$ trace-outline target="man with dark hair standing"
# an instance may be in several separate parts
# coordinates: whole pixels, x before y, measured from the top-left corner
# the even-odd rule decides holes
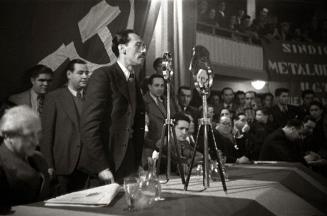
[[[41,65],[36,65],[34,66],[28,70],[29,75],[32,86],[31,88],[23,92],[13,95],[8,98],[8,101],[14,104],[19,105],[27,105],[31,107],[32,109],[40,114],[42,112],[44,99],[45,94],[49,91],[49,86],[52,80],[53,75],[53,71],[49,68],[47,66]]]
[[[192,99],[192,91],[190,87],[186,86],[180,86],[178,90],[177,102],[177,106],[178,112],[182,112],[188,114],[190,114],[196,122],[199,114],[198,109],[192,106],[190,106],[190,103]]]
[[[304,162],[304,155],[302,151],[301,147],[298,141],[302,138],[303,126],[304,128],[302,121],[296,119],[288,120],[287,125],[282,128],[276,130],[266,138],[263,145],[260,153],[259,160],[272,161],[278,161],[299,162]]]
[[[294,119],[295,118],[299,118],[299,113],[298,108],[292,105],[288,104],[289,102],[289,90],[285,88],[277,88],[275,91],[275,95],[276,103],[277,104],[272,107],[271,112],[273,120],[273,125],[274,129],[280,128],[285,126],[288,120]]]
[[[156,148],[155,143],[160,139],[164,123],[167,116],[167,112],[166,108],[167,104],[166,99],[164,96],[164,85],[165,81],[163,76],[159,74],[152,74],[148,80],[148,88],[149,90],[144,96],[145,109],[149,119],[148,126],[148,132],[145,137],[145,143],[143,151],[142,164],[146,165],[148,157],[151,157],[152,153]]]
[[[120,183],[122,183],[123,178],[137,171],[141,161],[144,138],[144,130],[145,118],[144,105],[139,86],[135,79],[134,66],[140,65],[144,62],[146,50],[145,45],[141,38],[132,30],[124,30],[115,35],[112,41],[112,49],[117,58],[117,62],[110,66],[100,68],[94,71],[90,79],[87,89],[85,102],[81,119],[82,141],[82,158],[86,157],[87,159],[83,161],[83,167],[93,174],[97,174],[100,180],[107,182],[114,181],[114,177]]]
[[[79,59],[74,59],[67,65],[66,74],[68,80],[67,87],[58,89],[49,93],[46,97],[44,108],[42,115],[43,137],[40,145],[41,151],[46,157],[49,167],[48,173],[53,177],[56,176],[59,184],[57,195],[79,190],[84,188],[87,177],[87,175],[81,172],[79,164],[81,151],[80,132],[80,117],[84,100],[85,90],[89,76],[89,72],[86,64],[87,63]]]

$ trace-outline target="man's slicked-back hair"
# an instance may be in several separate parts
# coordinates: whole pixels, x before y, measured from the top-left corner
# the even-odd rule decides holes
[[[72,60],[68,63],[68,64],[66,68],[66,72],[69,71],[74,71],[75,64],[87,64],[84,60],[78,59],[74,59]]]
[[[265,99],[267,97],[272,97],[270,98],[274,99],[274,95],[272,93],[268,92],[263,94],[263,99]]]
[[[286,125],[288,127],[293,127],[297,129],[301,129],[303,126],[303,122],[301,120],[297,119],[292,119],[288,121]]]
[[[189,123],[191,122],[190,118],[182,112],[179,112],[175,114],[173,118],[175,123],[175,127],[178,123],[178,121],[185,121]]]
[[[221,92],[223,95],[226,90],[230,90],[234,93],[233,89],[230,87],[224,87],[221,91]]]
[[[322,110],[324,109],[323,104],[321,102],[317,101],[314,101],[310,103],[310,107],[314,105],[318,107]]]
[[[301,97],[303,98],[307,95],[311,95],[309,94],[315,95],[314,91],[310,89],[309,89],[302,91]]]
[[[41,64],[38,64],[32,67],[27,70],[27,75],[31,78],[35,79],[36,78],[41,74],[48,74],[53,75],[53,72],[51,68],[50,70],[50,68],[46,66]]]
[[[125,29],[127,30],[123,30],[117,33],[112,40],[112,50],[116,57],[120,56],[119,55],[119,47],[118,49],[119,44],[127,44],[130,40],[129,34],[134,33],[135,33],[135,31],[130,29]]]
[[[153,74],[149,77],[148,81],[148,85],[152,85],[153,83],[154,78],[159,78],[163,79],[164,82],[164,77],[162,75],[158,74]]]
[[[277,88],[275,91],[275,97],[279,97],[282,93],[289,93],[289,89],[285,88]]]
[[[243,112],[239,112],[239,114],[238,112],[234,118],[235,122],[236,121],[240,120],[240,118],[242,115],[245,116],[247,115]]]
[[[153,63],[153,67],[156,71],[158,66],[159,67],[162,62],[163,58],[161,57],[159,57],[155,59]]]
[[[259,107],[256,111],[256,112],[261,111],[263,115],[268,116],[270,115],[270,113],[269,109],[268,109],[264,107]]]
[[[303,123],[307,123],[309,121],[316,122],[314,118],[312,116],[308,115],[306,115],[303,119]]]
[[[182,90],[188,90],[192,91],[192,89],[188,86],[180,86],[178,89],[178,95],[180,95]]]

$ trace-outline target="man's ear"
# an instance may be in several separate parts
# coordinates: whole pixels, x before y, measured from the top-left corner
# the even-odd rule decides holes
[[[69,79],[69,78],[73,72],[69,70],[67,70],[66,75],[68,81]]]
[[[35,78],[31,77],[30,80],[31,83],[33,84],[35,80]]]
[[[120,52],[121,53],[126,54],[126,48],[124,44],[120,44],[119,43],[118,48]]]

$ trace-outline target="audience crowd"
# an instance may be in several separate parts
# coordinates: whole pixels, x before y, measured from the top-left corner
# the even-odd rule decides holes
[[[177,151],[172,153],[173,165],[178,154],[184,163],[189,166],[196,142],[198,147],[195,152],[195,164],[201,163],[203,152],[203,130],[201,126],[205,120],[210,122],[212,127],[208,141],[210,157],[213,161],[218,159],[219,151],[228,163],[251,163],[255,161],[276,161],[299,162],[326,176],[327,160],[327,115],[324,107],[312,90],[305,90],[302,94],[303,103],[299,106],[289,105],[289,90],[285,88],[279,88],[275,90],[274,94],[268,93],[260,95],[253,91],[237,91],[227,86],[219,92],[215,91],[209,92],[207,116],[203,116],[203,109],[200,94],[189,86],[178,86],[176,97],[173,92],[170,97],[170,111],[173,122],[173,130],[176,135]],[[47,67],[43,66],[33,67],[31,78],[32,88],[26,91],[24,100],[20,93],[20,100],[12,100],[18,96],[10,96],[0,123],[0,133],[2,140],[0,147],[0,176],[1,200],[9,196],[7,201],[12,205],[37,201],[44,198],[45,194],[59,195],[82,189],[91,185],[95,177],[87,175],[80,164],[83,153],[81,149],[81,134],[79,125],[85,96],[90,92],[85,90],[90,76],[85,62],[76,58],[69,63],[66,70],[67,84],[63,87],[50,92],[47,87],[51,81],[52,75]],[[145,117],[144,126],[139,127],[145,128],[142,161],[142,166],[146,167],[147,157],[151,156],[152,152],[166,147],[162,140],[163,130],[167,115],[167,101],[166,82],[161,70],[156,70],[151,76],[146,78],[143,82],[142,94],[144,103]],[[30,187],[38,194],[32,193],[24,198],[22,193],[17,197],[7,188],[19,188],[28,192],[19,178],[12,181],[7,178],[22,171],[21,178],[27,177]],[[52,190],[43,191],[44,183],[55,186]],[[155,69],[161,67],[162,59],[156,59]],[[118,133],[126,129],[118,127]],[[143,133],[136,135],[143,137]],[[12,165],[18,164],[14,169]],[[97,112],[96,106],[93,111]]]
[[[236,13],[225,1],[201,0],[198,0],[198,23],[209,25],[215,28],[220,28],[214,32],[219,34],[228,35],[233,39],[252,43],[256,44],[260,44],[261,39],[273,40],[272,39],[284,41],[301,42],[327,43],[327,17],[321,18],[315,15],[311,17],[311,20],[302,24],[293,23],[287,20],[281,20],[276,16],[270,13],[268,8],[261,8],[258,14],[255,18],[250,16],[245,12],[245,8],[239,8]],[[231,32],[231,34],[226,34],[226,32]]]

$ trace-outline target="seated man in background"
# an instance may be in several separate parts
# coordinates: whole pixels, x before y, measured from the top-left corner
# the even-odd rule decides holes
[[[269,121],[269,112],[267,108],[263,107],[256,110],[256,114],[254,122],[251,125],[249,133],[249,147],[250,159],[253,160],[258,160],[261,149],[265,139],[272,131],[272,127],[270,122]]]
[[[186,86],[182,86],[178,88],[177,106],[178,112],[183,112],[187,114],[190,114],[195,121],[197,120],[199,114],[198,109],[192,106],[190,106],[190,104],[192,97],[192,90],[190,87]]]
[[[13,95],[8,98],[8,101],[16,105],[27,105],[31,107],[32,109],[40,114],[42,111],[45,94],[49,91],[49,87],[53,77],[53,71],[49,68],[47,66],[41,65],[35,65],[35,66],[29,69],[28,71],[30,79],[32,86],[31,88],[23,92]]]
[[[188,165],[191,161],[192,156],[194,148],[193,147],[187,140],[187,138],[190,134],[190,125],[191,121],[189,117],[182,113],[177,113],[174,118],[175,124],[174,123],[174,128],[176,135],[177,140],[177,144],[180,150],[182,158],[183,158],[187,161]],[[196,152],[194,165],[195,164],[199,163],[202,159],[202,155],[200,152]]]
[[[270,161],[277,161],[298,162],[304,162],[304,155],[301,149],[299,142],[302,137],[303,125],[302,121],[296,119],[288,120],[287,125],[282,128],[276,130],[267,137],[263,145],[260,153],[259,160]]]
[[[187,137],[189,136],[190,120],[185,114],[181,113],[176,113],[174,117],[174,130],[176,134],[176,142],[179,153],[183,162],[189,165],[191,161],[193,152],[193,146],[188,142]],[[173,163],[175,167],[177,163],[177,157],[173,143],[171,143],[172,155],[172,165]],[[198,164],[202,159],[203,155],[199,152],[196,152],[194,163],[194,165]],[[165,145],[163,149],[163,154],[167,155],[167,148]],[[160,148],[161,143],[160,140],[156,143],[157,148]]]
[[[249,128],[247,122],[246,117],[244,113],[239,113],[233,123],[230,117],[225,116],[221,116],[217,125],[214,131],[215,140],[217,145],[218,149],[222,151],[224,157],[226,157],[226,163],[249,163],[248,149],[246,145],[247,139],[247,135],[244,135],[248,132]],[[216,159],[215,151],[213,155],[211,152],[212,159]],[[237,135],[235,130],[240,130]],[[210,150],[214,147],[210,146]],[[209,139],[209,145],[211,142]]]
[[[250,153],[248,143],[248,133],[250,129],[250,127],[248,123],[248,119],[245,113],[238,113],[235,118],[234,121],[234,126],[233,133],[235,140],[235,149],[236,149],[238,153],[238,157],[236,161],[236,163],[250,163]]]
[[[310,115],[310,104],[314,101],[314,97],[316,96],[313,90],[309,89],[305,90],[304,90],[301,95],[302,99],[302,104],[299,108],[300,114],[300,118],[303,119],[306,115]]]
[[[192,89],[188,86],[180,86],[178,90],[178,92],[176,104],[176,111],[186,113],[184,114],[190,115],[192,119],[195,124],[195,129],[197,128],[197,121],[199,117],[199,110],[195,107],[191,106],[190,103],[192,99],[193,95]],[[197,130],[193,130],[191,135],[195,136],[196,131]]]
[[[40,152],[34,151],[39,141],[39,135],[41,131],[41,123],[37,113],[27,106],[18,106],[8,110],[4,115],[0,123],[0,134],[3,139],[0,149],[0,208],[40,201],[48,197],[49,193],[49,180],[47,163]]]

